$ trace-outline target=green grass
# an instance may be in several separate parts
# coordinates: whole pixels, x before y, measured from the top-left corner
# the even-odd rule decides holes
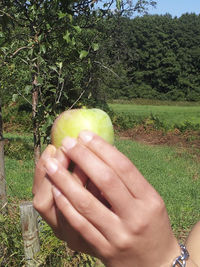
[[[150,105],[128,104],[120,104],[116,103],[118,104],[109,104],[109,105],[117,114],[122,112],[128,115],[132,115],[136,118],[138,118],[143,119],[148,118],[152,115],[158,117],[160,121],[161,121],[170,128],[174,126],[175,124],[180,125],[186,123],[184,122],[189,122],[192,124],[200,124],[200,105],[198,106],[190,106],[192,105],[184,106],[180,105],[180,106],[176,105],[172,106],[168,105]]]
[[[171,220],[173,228],[177,235],[182,234],[184,230],[189,230],[194,223],[200,219],[200,197],[199,193],[200,183],[200,164],[193,159],[185,150],[181,152],[174,148],[165,146],[149,146],[126,140],[117,141],[117,147],[131,159],[145,177],[155,188],[159,192],[166,204]]]
[[[17,198],[21,200],[27,200],[32,198],[32,188],[34,163],[33,160],[18,160],[11,158],[6,157],[5,162],[5,170],[7,185],[7,191],[8,197],[12,198],[10,199]]]

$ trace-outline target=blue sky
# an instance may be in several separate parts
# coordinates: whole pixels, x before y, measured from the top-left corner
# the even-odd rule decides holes
[[[157,0],[157,6],[154,10],[154,8],[149,9],[149,14],[164,14],[168,13],[172,15],[173,17],[175,16],[179,17],[183,14],[187,12],[189,13],[193,13],[200,14],[200,0]]]

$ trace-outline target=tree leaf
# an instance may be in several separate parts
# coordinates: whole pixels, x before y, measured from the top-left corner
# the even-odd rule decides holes
[[[40,46],[40,51],[43,52],[44,55],[46,52],[46,48],[44,44],[43,44],[41,45]]]
[[[99,48],[99,44],[97,43],[92,43],[92,47],[94,51],[97,51]]]
[[[61,19],[65,17],[66,17],[67,14],[60,11],[58,14],[59,19]]]
[[[70,31],[69,33],[68,29],[63,37],[63,39],[67,41],[68,44],[71,40],[70,35]]]
[[[56,72],[57,73],[58,73],[57,68],[56,66],[49,66],[49,68]]]
[[[31,92],[32,88],[32,85],[27,85],[25,88],[25,92],[27,95]]]
[[[82,29],[78,26],[73,26],[74,28],[77,32],[77,33],[81,33]]]
[[[18,94],[13,94],[12,97],[12,101],[15,102],[17,100],[18,96]]]
[[[81,59],[85,58],[88,54],[89,52],[85,50],[82,50],[80,53],[80,57],[79,55],[80,59]]]

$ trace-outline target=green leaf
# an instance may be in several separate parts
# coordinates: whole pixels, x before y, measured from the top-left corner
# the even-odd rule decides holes
[[[31,92],[32,88],[32,85],[27,85],[25,88],[25,92],[27,95]]]
[[[60,68],[58,69],[62,69],[63,63],[61,62],[57,62],[56,65]]]
[[[15,102],[17,100],[18,96],[18,94],[13,94],[12,97],[12,101]]]
[[[58,14],[59,19],[61,19],[65,17],[66,17],[67,14],[60,11]]]
[[[64,79],[62,78],[60,78],[58,79],[59,83],[63,83],[64,81]]]
[[[97,43],[92,43],[92,47],[94,51],[97,51],[99,48],[99,44]]]
[[[71,14],[68,14],[68,17],[71,23],[72,23],[73,18]]]
[[[68,44],[71,40],[70,36],[70,32],[68,31],[66,31],[65,36],[64,34],[63,39],[67,41]]]
[[[74,26],[74,29],[78,32],[76,33],[81,33],[82,29],[78,26]]]
[[[84,50],[83,49],[80,53],[79,58],[82,59],[86,57],[88,55],[88,51]]]
[[[46,52],[46,48],[44,44],[43,44],[41,45],[40,46],[40,51],[43,52],[44,55]]]
[[[49,68],[56,72],[57,73],[58,73],[57,68],[56,66],[49,66]]]
[[[42,77],[38,76],[37,79],[37,86],[40,86],[43,82],[43,81]]]

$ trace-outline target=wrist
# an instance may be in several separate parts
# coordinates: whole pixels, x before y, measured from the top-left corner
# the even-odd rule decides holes
[[[198,265],[191,259],[187,250],[185,246],[181,245],[179,247],[179,252],[178,252],[176,257],[172,258],[171,262],[166,264],[162,265],[162,267],[198,267]],[[175,250],[174,253],[175,255]]]

